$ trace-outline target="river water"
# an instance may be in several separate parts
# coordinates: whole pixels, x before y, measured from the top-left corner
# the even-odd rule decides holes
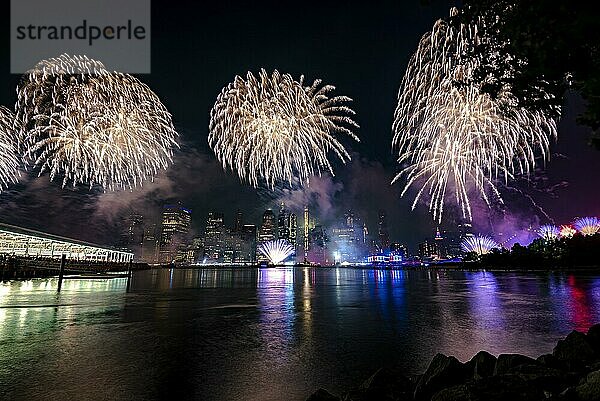
[[[494,354],[512,352],[535,356],[551,352],[556,341],[574,329],[583,330],[600,320],[600,274],[554,273],[471,272],[444,270],[379,271],[363,269],[291,268],[287,269],[235,269],[157,270],[136,272],[132,278],[130,291],[126,293],[126,279],[94,280],[65,280],[61,293],[56,293],[57,279],[43,279],[0,283],[0,400],[162,400],[171,399],[226,400],[303,400],[319,386],[338,393],[358,384],[380,366],[399,366],[408,374],[422,372],[436,352],[454,355],[464,362],[483,348]]]

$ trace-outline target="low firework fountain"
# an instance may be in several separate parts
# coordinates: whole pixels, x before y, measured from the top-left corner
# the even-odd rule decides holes
[[[294,253],[295,249],[289,242],[279,239],[281,240],[269,241],[264,243],[260,245],[258,250],[269,259],[272,264],[277,265],[283,262],[287,258]]]
[[[468,253],[474,252],[478,255],[488,254],[492,249],[496,248],[500,248],[500,245],[495,241],[489,237],[480,235],[465,238],[461,243],[462,250]]]

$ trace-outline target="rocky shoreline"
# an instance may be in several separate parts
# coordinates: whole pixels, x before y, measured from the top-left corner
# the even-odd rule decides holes
[[[588,401],[600,401],[600,323],[590,328],[587,334],[573,330],[565,339],[559,340],[552,353],[543,355],[535,359],[519,354],[502,354],[496,357],[485,351],[480,351],[470,361],[462,363],[452,356],[437,354],[422,375],[407,377],[391,369],[380,369],[356,388],[351,389],[340,396],[334,395],[321,388],[308,397],[307,401],[410,401],[498,401],[502,400],[515,401],[543,400]]]

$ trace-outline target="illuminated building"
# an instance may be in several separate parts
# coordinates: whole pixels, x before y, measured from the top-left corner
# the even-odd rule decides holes
[[[142,249],[142,254],[141,258],[143,262],[150,263],[158,263],[158,252],[159,238],[157,234],[157,224],[149,224],[144,230],[143,242]]]
[[[327,247],[328,239],[325,230],[322,226],[317,225],[310,230],[309,237],[309,245],[310,243],[307,259],[310,263],[324,265],[328,265],[333,264],[333,257],[329,254],[328,245]]]
[[[54,258],[59,259],[64,254],[67,259],[81,261],[129,262],[133,260],[133,253],[120,251],[77,240],[28,229],[20,227],[0,223],[0,253],[7,255]]]
[[[242,225],[240,236],[241,240],[241,246],[239,259],[235,261],[243,263],[252,263],[256,262],[257,236],[257,226],[249,224]]]
[[[295,253],[297,249],[296,247],[297,243],[297,218],[295,214],[286,209],[284,203],[281,203],[280,210],[278,216],[278,228],[277,233],[278,235],[278,239],[283,239],[294,247]]]
[[[380,210],[378,216],[379,217],[378,224],[378,232],[379,244],[380,251],[385,253],[389,248],[390,241],[389,239],[389,235],[386,216],[385,211]]]
[[[408,254],[407,249],[405,245],[398,243],[391,243],[390,246],[390,254],[402,256],[404,259]]]
[[[225,245],[224,242],[225,238],[224,217],[223,213],[220,213],[212,211],[208,213],[204,237],[204,258],[209,262],[217,262],[222,260]]]
[[[143,227],[144,220],[143,216],[137,213],[132,213],[124,220],[124,228],[121,240],[121,245],[124,249],[133,253],[136,260],[142,260],[142,253],[144,233],[144,225]]]
[[[426,239],[424,242],[420,243],[418,247],[419,249],[419,255],[422,260],[428,259],[432,259],[437,257],[437,253],[436,244],[430,240]]]
[[[309,248],[309,241],[310,243],[309,234],[309,210],[307,205],[306,204],[304,211],[304,236],[303,240],[304,252],[304,256],[305,260],[307,260]]]
[[[343,219],[338,226],[332,229],[332,249],[334,250],[336,263],[350,263],[363,262],[368,251],[366,245],[365,226],[360,223],[360,219],[354,215],[353,211],[347,211],[344,215]]]
[[[258,239],[257,246],[259,246],[263,243],[275,240],[276,239],[275,230],[276,226],[275,221],[275,215],[271,209],[268,209],[264,212],[261,226],[258,232]],[[267,261],[267,259],[262,253],[258,252],[256,253],[258,262]]]
[[[191,210],[187,209],[180,205],[167,205],[163,208],[161,232],[159,247],[159,262],[164,263],[179,262],[178,256],[181,247],[185,247],[187,243],[191,221]]]

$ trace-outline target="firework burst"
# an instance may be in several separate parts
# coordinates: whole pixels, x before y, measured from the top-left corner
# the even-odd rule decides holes
[[[134,187],[151,178],[171,163],[177,135],[172,123],[171,115],[150,88],[131,75],[107,71],[100,62],[83,57],[63,55],[57,58],[42,61],[25,74],[18,88],[17,119],[22,126],[19,141],[26,162],[40,168],[40,175],[48,170],[51,180],[58,176],[63,176],[62,185],[83,183],[102,186],[109,189]]]
[[[600,220],[596,217],[582,217],[584,218],[579,218],[575,220],[573,224],[576,230],[582,234],[587,236],[588,235],[594,235],[600,231]]]
[[[281,240],[269,241],[264,243],[260,245],[258,250],[270,260],[272,264],[276,265],[281,263],[288,257],[293,254],[295,250],[293,246],[286,241],[279,239]]]
[[[433,30],[422,38],[416,52],[411,59],[400,88],[393,127],[393,147],[398,153],[398,161],[403,168],[393,181],[397,181],[403,176],[406,180],[402,196],[415,184],[420,186],[413,203],[413,210],[425,193],[429,196],[429,208],[436,220],[441,221],[447,196],[451,192],[456,203],[461,209],[463,217],[472,219],[470,199],[472,189],[489,205],[493,199],[502,200],[495,182],[500,179],[506,182],[517,174],[528,174],[535,168],[538,154],[544,160],[548,159],[550,142],[556,135],[556,122],[541,112],[533,112],[518,106],[507,86],[494,100],[471,81],[475,66],[474,62],[461,62],[461,56],[471,46],[486,39],[478,36],[477,25],[466,25],[456,28],[441,20],[434,25]]]
[[[577,231],[572,227],[568,225],[562,225],[560,228],[560,235],[561,237],[570,238],[574,236]]]
[[[18,157],[15,139],[15,115],[7,108],[3,106],[0,106],[0,191],[7,188],[9,185],[18,181],[18,171],[20,162]]]
[[[543,225],[537,230],[537,234],[542,238],[547,241],[555,240],[559,237],[561,232],[560,228],[554,225]]]
[[[359,140],[352,130],[359,127],[352,118],[354,111],[346,105],[352,100],[345,96],[332,96],[333,85],[321,85],[321,80],[315,80],[312,85],[304,86],[303,76],[297,82],[288,74],[281,74],[276,70],[270,75],[263,68],[256,78],[250,71],[245,78],[236,76],[233,82],[223,89],[211,111],[208,142],[224,169],[231,169],[236,171],[241,181],[246,181],[256,188],[263,180],[271,190],[279,182],[286,182],[291,185],[295,178],[302,184],[311,176],[318,175],[327,170],[333,175],[333,169],[328,158],[328,153],[332,152],[344,163],[351,157],[336,137],[340,132],[355,140]]]
[[[461,243],[461,247],[466,253],[474,252],[478,255],[488,254],[492,249],[496,248],[500,248],[500,245],[495,241],[489,237],[480,235],[465,238]]]

